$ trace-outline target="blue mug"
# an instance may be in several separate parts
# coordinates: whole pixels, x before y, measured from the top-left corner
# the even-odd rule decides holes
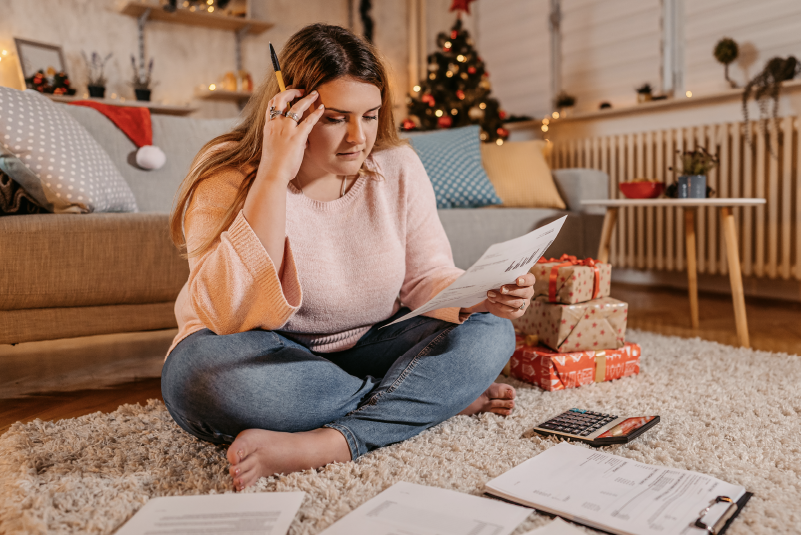
[[[683,175],[678,177],[678,198],[706,198],[707,184],[707,179],[706,175]]]

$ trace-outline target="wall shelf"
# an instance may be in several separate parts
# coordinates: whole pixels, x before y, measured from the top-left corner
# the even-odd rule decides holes
[[[255,19],[222,15],[204,12],[193,12],[186,9],[179,9],[171,13],[166,11],[159,5],[141,1],[129,1],[122,8],[120,12],[138,19],[147,13],[147,19],[226,30],[239,31],[245,29],[246,33],[259,34],[273,27],[274,24]]]
[[[63,103],[68,103],[76,101],[87,100],[103,104],[127,107],[142,107],[150,109],[151,113],[158,114],[168,115],[185,116],[197,110],[189,106],[181,106],[161,104],[153,102],[149,102],[133,100],[126,100],[103,98],[87,98],[76,96],[70,96],[46,94],[44,95],[56,102]]]
[[[550,124],[600,119],[643,113],[654,111],[673,110],[714,103],[742,101],[743,88],[729,89],[720,92],[695,95],[689,98],[681,96],[670,99],[646,102],[630,106],[618,108],[609,108],[595,111],[575,112],[566,117],[555,120]],[[801,80],[793,79],[782,83],[782,94],[795,92],[801,89]]]
[[[243,104],[249,100],[253,93],[252,92],[236,91],[232,91],[220,89],[211,90],[207,89],[204,89],[196,92],[196,98],[207,100],[230,101],[235,101]]]

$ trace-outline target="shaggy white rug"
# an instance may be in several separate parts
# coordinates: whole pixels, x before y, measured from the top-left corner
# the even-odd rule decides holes
[[[512,416],[456,417],[408,441],[372,452],[356,462],[331,465],[320,470],[262,479],[250,492],[303,490],[308,494],[291,528],[290,534],[315,534],[397,481],[406,481],[480,495],[485,482],[557,443],[530,433],[532,426],[573,406],[623,415],[661,415],[661,423],[631,444],[608,448],[612,453],[644,462],[703,472],[747,488],[754,496],[728,532],[733,535],[751,533],[801,533],[801,357],[739,349],[694,339],[683,339],[633,331],[628,338],[643,345],[642,371],[640,376],[552,393],[511,380],[518,389],[518,407]],[[230,484],[223,449],[200,442],[181,431],[172,421],[161,402],[150,401],[147,406],[126,405],[109,414],[99,413],[53,423],[38,421],[14,425],[0,440],[0,533],[112,533],[151,497],[229,492]],[[523,533],[548,522],[548,517],[534,512],[514,533]]]

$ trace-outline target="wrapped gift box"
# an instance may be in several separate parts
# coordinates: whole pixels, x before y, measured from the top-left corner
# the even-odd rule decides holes
[[[609,297],[597,299],[584,303],[567,305],[556,303],[549,303],[546,297],[541,296],[531,301],[531,305],[521,317],[512,321],[517,330],[525,334],[536,335],[541,343],[561,353],[589,350],[617,349],[624,346],[628,304]]]
[[[585,302],[610,295],[611,281],[611,265],[607,263],[596,262],[592,259],[578,259],[573,256],[563,255],[560,259],[552,258],[548,260],[542,259],[529,270],[536,276],[536,281],[534,286],[535,296],[547,296],[549,302],[556,302],[566,304],[573,304]]]
[[[529,346],[522,342],[522,337],[518,337],[518,345],[509,363],[509,375],[551,391],[577,387],[595,382],[609,381],[623,377],[638,374],[641,349],[639,345],[632,343],[627,343],[619,349],[600,351],[582,351],[567,353],[557,353],[543,346]]]

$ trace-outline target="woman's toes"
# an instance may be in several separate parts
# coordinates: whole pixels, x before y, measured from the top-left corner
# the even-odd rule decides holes
[[[245,430],[240,433],[228,449],[227,452],[227,459],[231,465],[236,465],[242,462],[253,450],[250,443],[253,441],[249,438],[251,435],[250,430]]]
[[[235,490],[239,491],[244,489],[255,484],[258,479],[258,475],[256,470],[250,470],[243,473],[237,478],[234,479],[234,484]]]
[[[486,395],[491,399],[515,399],[515,392],[514,388],[510,385],[505,384],[501,383],[493,383],[487,390]]]
[[[501,395],[500,397],[508,399],[513,399],[516,397],[516,393],[514,388],[510,385],[503,385],[503,387],[501,390]]]
[[[513,400],[501,399],[495,399],[490,401],[490,409],[513,409],[515,404]]]
[[[246,456],[244,448],[242,442],[238,443],[238,440],[235,440],[228,449],[226,456],[230,464],[234,466],[240,463]]]

